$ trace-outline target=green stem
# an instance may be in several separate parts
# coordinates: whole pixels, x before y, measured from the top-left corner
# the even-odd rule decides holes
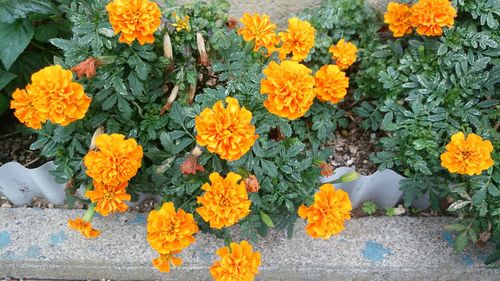
[[[95,214],[95,204],[90,204],[88,208],[83,217],[83,220],[86,222],[91,222]]]

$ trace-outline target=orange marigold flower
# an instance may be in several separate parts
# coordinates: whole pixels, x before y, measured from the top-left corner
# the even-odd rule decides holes
[[[86,174],[92,178],[96,182],[112,186],[116,186],[129,181],[132,177],[136,175],[137,171],[141,166],[141,162],[143,155],[142,147],[133,139],[129,139],[125,140],[125,136],[120,134],[102,134],[97,137],[95,142],[98,151],[91,151],[83,158],[86,169]]]
[[[174,267],[182,265],[183,261],[179,258],[174,256],[174,254],[178,254],[182,251],[178,250],[173,251],[166,254],[160,254],[160,256],[159,257],[152,260],[152,264],[161,272],[165,272],[166,273],[170,272],[170,264],[173,264]]]
[[[131,45],[134,40],[137,39],[141,45],[154,42],[154,33],[159,27],[161,23],[161,12],[156,2],[145,0],[112,0],[106,7],[109,17],[109,21],[116,35],[121,32],[119,42],[130,44]]]
[[[221,259],[215,262],[210,269],[212,277],[217,281],[253,281],[256,274],[258,274],[258,268],[261,262],[261,254],[257,251],[253,252],[253,248],[247,241],[243,241],[239,244],[234,242],[230,243],[230,247],[223,247],[217,250],[216,253]]]
[[[457,15],[457,12],[449,0],[420,0],[411,7],[411,12],[410,21],[412,25],[416,30],[419,35],[434,36],[440,36],[443,32],[442,26],[443,27],[447,26],[451,28],[454,24],[454,19]]]
[[[244,182],[247,192],[251,193],[258,192],[260,188],[259,182],[258,181],[255,175],[249,175],[244,181]]]
[[[346,42],[343,38],[335,45],[330,46],[329,51],[332,55],[335,61],[337,66],[342,70],[344,70],[348,68],[356,61],[358,49],[357,49],[356,45],[350,42]]]
[[[275,46],[279,43],[279,39],[275,32],[276,28],[275,24],[271,22],[269,16],[265,14],[261,15],[257,14],[251,15],[245,12],[239,21],[245,25],[237,31],[239,35],[241,35],[245,41],[255,41],[254,51],[258,51],[262,47],[266,48],[269,55],[270,54],[275,51],[276,47]]]
[[[314,91],[318,99],[324,102],[328,102],[337,103],[343,99],[347,93],[347,89],[349,86],[349,79],[346,75],[337,65],[324,65],[316,72],[315,77],[315,84]]]
[[[384,22],[389,25],[389,29],[393,32],[393,37],[401,37],[412,32],[412,26],[410,22],[410,6],[406,4],[402,4],[394,2],[390,2],[387,7],[387,11],[384,15]]]
[[[176,212],[173,202],[167,202],[162,205],[161,210],[154,210],[149,213],[147,220],[147,240],[153,249],[157,251],[161,254],[168,254],[174,251],[183,249],[187,247],[195,241],[194,235],[198,230],[198,228],[192,214],[188,213],[181,209]]]
[[[451,173],[466,174],[470,176],[475,175],[480,175],[485,170],[493,166],[494,162],[491,155],[494,149],[491,142],[487,140],[483,140],[480,136],[472,133],[467,135],[466,138],[463,132],[458,132],[451,137],[451,142],[446,145],[446,152],[442,153],[440,157],[441,159],[441,165]]]
[[[198,144],[202,146],[206,146],[208,151],[219,155],[222,159],[230,161],[238,160],[242,156],[249,151],[258,137],[255,133],[255,126],[251,125],[252,113],[243,107],[240,107],[237,99],[230,97],[226,98],[227,107],[225,108],[222,101],[218,101],[212,108],[205,108],[195,119],[195,126],[197,133],[196,139]]]
[[[99,60],[93,57],[91,57],[87,59],[72,67],[71,71],[75,72],[78,78],[85,76],[88,78],[92,78],[96,74],[96,70],[97,68],[100,64]]]
[[[312,104],[315,96],[313,89],[314,85],[314,78],[310,75],[311,70],[303,65],[293,61],[283,61],[280,65],[273,61],[263,70],[266,78],[261,81],[261,94],[268,94],[267,98],[263,104],[270,112],[278,116],[293,120],[302,116],[308,111]]]
[[[248,194],[246,190],[245,184],[242,180],[239,184],[241,176],[230,171],[224,179],[216,171],[209,176],[211,184],[206,183],[200,188],[206,192],[201,196],[197,197],[197,202],[203,206],[196,209],[197,213],[206,221],[210,223],[210,227],[219,229],[233,225],[250,213],[250,208],[251,202],[248,198]]]
[[[321,169],[321,172],[320,172],[322,176],[327,177],[333,175],[334,171],[334,167],[331,164],[324,162],[319,165]]]
[[[292,61],[301,61],[306,58],[313,46],[314,48],[315,34],[315,30],[313,26],[307,21],[303,21],[296,18],[290,18],[288,21],[288,28],[285,32],[281,32],[277,35],[281,38],[282,44],[279,50],[280,57],[281,61],[285,59],[287,54],[292,53]]]
[[[115,186],[106,185],[98,182],[94,182],[94,190],[90,190],[86,191],[85,196],[89,198],[92,203],[96,203],[95,211],[99,213],[104,216],[108,216],[110,213],[119,212],[124,212],[129,208],[124,201],[130,201],[131,197],[126,191],[127,181],[119,185]]]
[[[68,225],[70,228],[80,232],[83,235],[88,238],[94,238],[100,235],[101,232],[99,230],[92,228],[92,224],[89,222],[84,221],[82,218],[78,217],[76,219],[72,220],[68,220]]]
[[[16,89],[12,96],[12,101],[10,107],[15,110],[14,114],[19,121],[23,123],[27,126],[34,129],[41,129],[42,125],[46,120],[46,114],[38,110],[34,105],[36,100],[43,97],[36,96],[31,89],[31,85],[27,84],[26,89]]]
[[[307,233],[314,238],[318,238],[329,239],[332,235],[340,233],[344,228],[344,222],[346,219],[350,219],[350,212],[352,209],[351,203],[347,193],[342,190],[336,190],[332,184],[324,184],[314,196],[314,203],[309,207],[302,205],[298,210],[298,215],[302,218],[307,220],[308,224],[306,228]]]
[[[72,81],[73,76],[71,70],[66,70],[58,65],[45,67],[31,76],[32,82],[30,92],[38,97],[34,102],[35,107],[52,122],[65,126],[76,120],[84,118],[92,99],[86,95],[81,84]]]

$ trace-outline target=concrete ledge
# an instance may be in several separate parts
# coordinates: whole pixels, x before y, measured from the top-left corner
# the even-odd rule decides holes
[[[262,265],[257,280],[498,280],[500,270],[486,268],[483,264],[484,254],[478,254],[474,249],[465,254],[454,255],[451,245],[451,234],[444,231],[443,226],[450,222],[449,218],[371,217],[349,221],[345,233],[326,241],[313,239],[305,234],[302,222],[296,225],[294,238],[288,240],[283,232],[275,232],[254,246],[262,253]],[[158,273],[149,262],[155,255],[146,241],[145,214],[130,213],[106,218],[96,218],[93,224],[104,232],[97,240],[87,240],[75,232],[67,230],[66,219],[81,215],[82,211],[50,209],[1,208],[0,213],[0,277],[51,279],[67,279],[158,280],[210,280],[209,267],[216,258],[215,250],[223,245],[223,241],[201,233],[197,235],[197,242],[182,253],[184,265],[166,274]]]

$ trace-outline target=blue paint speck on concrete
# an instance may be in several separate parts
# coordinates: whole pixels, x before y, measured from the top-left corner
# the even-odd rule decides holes
[[[11,242],[9,233],[6,231],[1,231],[0,234],[0,250],[1,250],[9,245]]]
[[[462,259],[464,263],[468,266],[469,266],[469,267],[474,265],[474,259],[469,255],[463,255]]]
[[[453,236],[450,232],[444,231],[442,234],[442,238],[447,242],[449,246],[452,246],[454,242]]]
[[[50,240],[51,238],[51,244],[55,245],[63,243],[66,239],[67,238],[65,232],[63,231],[61,231],[51,235]]]
[[[41,256],[41,248],[35,245],[30,245],[27,251],[26,256],[30,258],[37,259]]]
[[[142,214],[138,214],[132,219],[128,221],[128,224],[137,225],[146,224],[146,215]]]
[[[386,255],[391,254],[391,250],[388,248],[383,247],[382,245],[374,241],[367,241],[363,250],[363,256],[367,259],[372,262],[378,262],[382,261],[385,257]]]

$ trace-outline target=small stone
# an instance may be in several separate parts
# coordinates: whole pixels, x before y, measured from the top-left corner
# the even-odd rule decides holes
[[[341,146],[337,146],[336,148],[335,146],[335,150],[341,152],[345,151],[343,150],[345,149]]]
[[[8,202],[4,202],[6,203],[3,203],[0,207],[3,208],[12,208],[12,205]]]
[[[348,159],[346,163],[347,166],[351,166],[354,162],[354,160],[352,159]]]
[[[356,146],[352,145],[349,146],[349,150],[352,154],[356,154],[358,150],[358,148]]]
[[[25,156],[23,155],[22,155],[18,157],[18,161],[22,161],[21,162],[25,160]]]
[[[53,209],[54,208],[54,204],[52,203],[48,203],[48,207],[49,209]]]
[[[394,213],[397,217],[398,216],[405,214],[406,210],[402,204],[400,204],[395,208],[394,209]]]
[[[368,164],[370,162],[367,160],[363,160],[362,163],[364,164]]]

